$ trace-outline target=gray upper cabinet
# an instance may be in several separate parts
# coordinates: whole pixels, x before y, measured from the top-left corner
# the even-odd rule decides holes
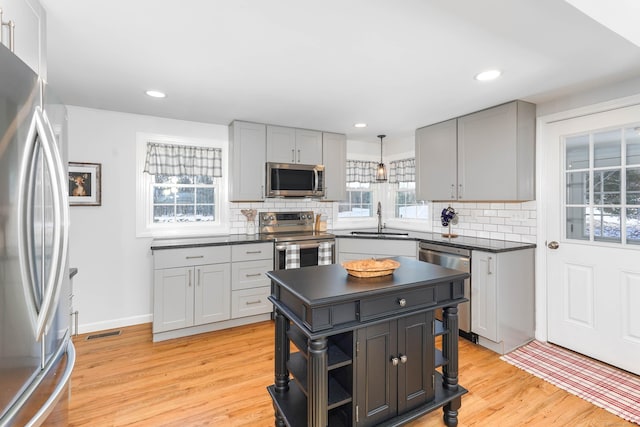
[[[514,201],[534,200],[535,196],[535,105],[521,101],[515,101],[444,122],[418,129],[416,133],[417,187],[417,199],[422,200]]]
[[[42,77],[46,79],[46,44],[45,40],[46,36],[45,13],[40,3],[36,0],[4,0],[0,6],[3,13],[2,19],[4,23],[11,21],[15,24],[14,29],[14,53],[28,65],[31,69]],[[5,45],[9,48],[9,31],[3,27]]]
[[[416,142],[415,151],[416,163],[416,200],[451,200],[457,198],[457,120],[453,119],[418,129],[415,134]]]
[[[268,125],[266,142],[267,152],[267,161],[271,162],[282,163],[322,164],[322,132],[310,130]]]
[[[322,163],[325,167],[325,200],[338,201],[346,199],[346,135],[342,134],[330,133],[322,133],[323,151],[323,159]]]
[[[518,201],[534,199],[535,148],[535,105],[519,100],[458,118],[458,200],[511,200]]]
[[[230,201],[256,201],[264,199],[264,188],[266,153],[266,125],[256,123],[233,121],[229,127],[230,174],[229,179]]]

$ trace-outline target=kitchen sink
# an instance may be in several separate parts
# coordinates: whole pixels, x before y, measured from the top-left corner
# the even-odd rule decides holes
[[[351,234],[355,236],[366,236],[379,237],[408,238],[410,233],[404,232],[384,232],[364,231],[352,231]]]

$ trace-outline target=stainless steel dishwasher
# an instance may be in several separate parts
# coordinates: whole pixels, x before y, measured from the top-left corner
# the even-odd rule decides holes
[[[471,250],[436,244],[421,242],[419,245],[419,260],[439,265],[448,268],[462,271],[467,273],[471,273]],[[477,344],[477,335],[471,332],[471,310],[470,297],[471,283],[470,278],[466,278],[464,284],[464,296],[470,301],[458,305],[459,327],[459,335],[470,340]],[[441,319],[440,311],[435,315]]]

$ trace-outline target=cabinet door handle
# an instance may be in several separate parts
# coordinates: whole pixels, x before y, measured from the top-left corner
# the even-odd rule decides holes
[[[246,251],[246,254],[260,254],[263,252],[260,250],[256,251]]]
[[[298,151],[298,162],[299,164],[301,160],[301,156],[300,149],[296,150]]]
[[[451,199],[455,199],[455,184],[451,184]]]
[[[492,257],[488,257],[487,266],[487,274],[490,275],[492,274],[492,270],[491,266],[492,262]]]
[[[458,194],[458,198],[461,199],[463,198],[463,185],[461,184],[459,184]]]
[[[192,285],[192,270],[189,270],[188,273],[188,286],[191,287]]]
[[[290,150],[292,151],[292,163],[295,163],[295,151],[294,149]]]
[[[246,274],[245,277],[257,277],[263,275],[260,273],[255,273],[251,274]]]
[[[255,300],[251,301],[248,301],[247,300],[246,305],[251,305],[260,304],[261,302],[261,300]]]
[[[187,256],[184,258],[189,259],[199,259],[204,258],[204,255],[198,255],[196,256]]]
[[[400,358],[400,362],[404,364],[406,363],[408,359],[406,355],[402,355],[401,353]]]
[[[391,360],[393,366],[397,366],[399,362],[399,359],[396,357],[392,357]]]
[[[400,307],[405,307],[407,303],[406,299],[402,298],[398,300],[398,305],[399,303]]]

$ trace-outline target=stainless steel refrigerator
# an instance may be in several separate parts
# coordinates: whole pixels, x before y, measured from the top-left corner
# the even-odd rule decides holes
[[[70,339],[70,284],[68,262],[68,230],[69,220],[66,145],[66,108],[53,98],[46,86],[34,72],[4,46],[0,44],[0,427],[10,426],[65,425],[71,373],[75,362],[75,352]]]

